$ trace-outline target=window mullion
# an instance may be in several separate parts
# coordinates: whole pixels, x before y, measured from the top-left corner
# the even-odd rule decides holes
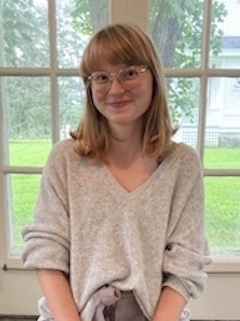
[[[151,1],[145,0],[130,0],[132,1],[126,0],[110,0],[109,3],[110,8],[109,12],[109,16],[110,22],[122,22],[131,23],[135,24],[139,26],[144,30],[148,30],[149,20],[149,2]]]
[[[57,29],[56,8],[56,4],[55,0],[51,0],[53,1],[48,1],[48,14],[49,28],[50,58],[50,77],[51,99],[51,122],[52,134],[52,138],[53,144],[59,140],[59,108],[58,89],[58,85],[57,72],[58,68],[57,59]]]
[[[199,115],[198,138],[197,147],[202,161],[204,156],[205,136],[206,119],[207,103],[207,99],[208,79],[208,75],[209,53],[210,37],[212,4],[212,0],[204,0],[203,26],[202,47],[202,68],[203,72],[202,76],[200,80],[200,100]]]

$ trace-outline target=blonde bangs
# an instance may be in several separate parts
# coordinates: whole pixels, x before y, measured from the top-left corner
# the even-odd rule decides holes
[[[144,40],[136,36],[136,31],[133,25],[132,32],[126,29],[119,25],[116,25],[111,28],[107,28],[98,33],[96,37],[92,39],[86,49],[84,54],[82,58],[81,66],[80,70],[83,77],[87,77],[89,75],[93,72],[100,69],[100,64],[106,62],[115,65],[119,64],[134,65],[132,64],[141,65],[149,65],[148,51],[146,47],[146,42],[144,46]]]

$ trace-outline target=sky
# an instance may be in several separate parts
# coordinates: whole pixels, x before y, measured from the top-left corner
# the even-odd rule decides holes
[[[225,36],[239,36],[240,38],[240,0],[221,0],[225,5],[228,12],[228,14],[226,18],[225,17],[224,22],[221,26],[222,31],[223,30]]]

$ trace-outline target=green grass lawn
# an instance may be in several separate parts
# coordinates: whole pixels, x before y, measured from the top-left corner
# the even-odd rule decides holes
[[[11,166],[43,166],[46,162],[47,158],[52,146],[52,144],[50,140],[15,140],[10,142],[9,149],[9,162]]]
[[[230,250],[228,251],[240,250],[240,177],[205,177],[206,211],[206,223],[207,233],[210,245],[213,250]],[[20,232],[23,226],[32,222],[34,209],[36,202],[40,183],[41,175],[37,174],[12,174],[8,176],[12,199],[12,242],[14,248],[20,248],[23,244],[22,238]],[[44,166],[51,147],[51,142],[46,140],[32,141],[12,141],[10,144],[10,158],[9,162],[11,166]],[[240,148],[210,148],[205,150],[204,165],[205,168],[218,169],[240,169]]]
[[[240,177],[207,177],[205,181],[206,209],[206,225],[211,247],[217,250],[224,248],[234,251],[234,250],[238,249],[240,255]]]
[[[240,169],[240,148],[206,148],[204,158],[204,167],[210,169]]]

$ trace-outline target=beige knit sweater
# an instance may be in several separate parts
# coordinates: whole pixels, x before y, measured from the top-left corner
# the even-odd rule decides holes
[[[74,150],[74,141],[70,139],[55,145],[43,173],[41,190],[35,213],[36,217],[34,225],[24,228],[23,235],[26,243],[22,257],[25,266],[29,268],[49,268],[64,271],[69,276],[74,298],[83,321],[91,321],[96,305],[94,294],[102,285],[110,284],[122,290],[132,290],[143,312],[148,319],[152,317],[163,285],[167,285],[175,289],[187,299],[198,296],[204,288],[206,276],[202,269],[209,262],[204,231],[204,205],[202,173],[198,156],[194,150],[182,143],[177,145],[173,151],[158,167],[149,179],[134,191],[128,192],[118,183],[104,164],[94,165],[88,158],[79,156]],[[44,299],[41,299],[42,320],[50,320],[51,318]]]

